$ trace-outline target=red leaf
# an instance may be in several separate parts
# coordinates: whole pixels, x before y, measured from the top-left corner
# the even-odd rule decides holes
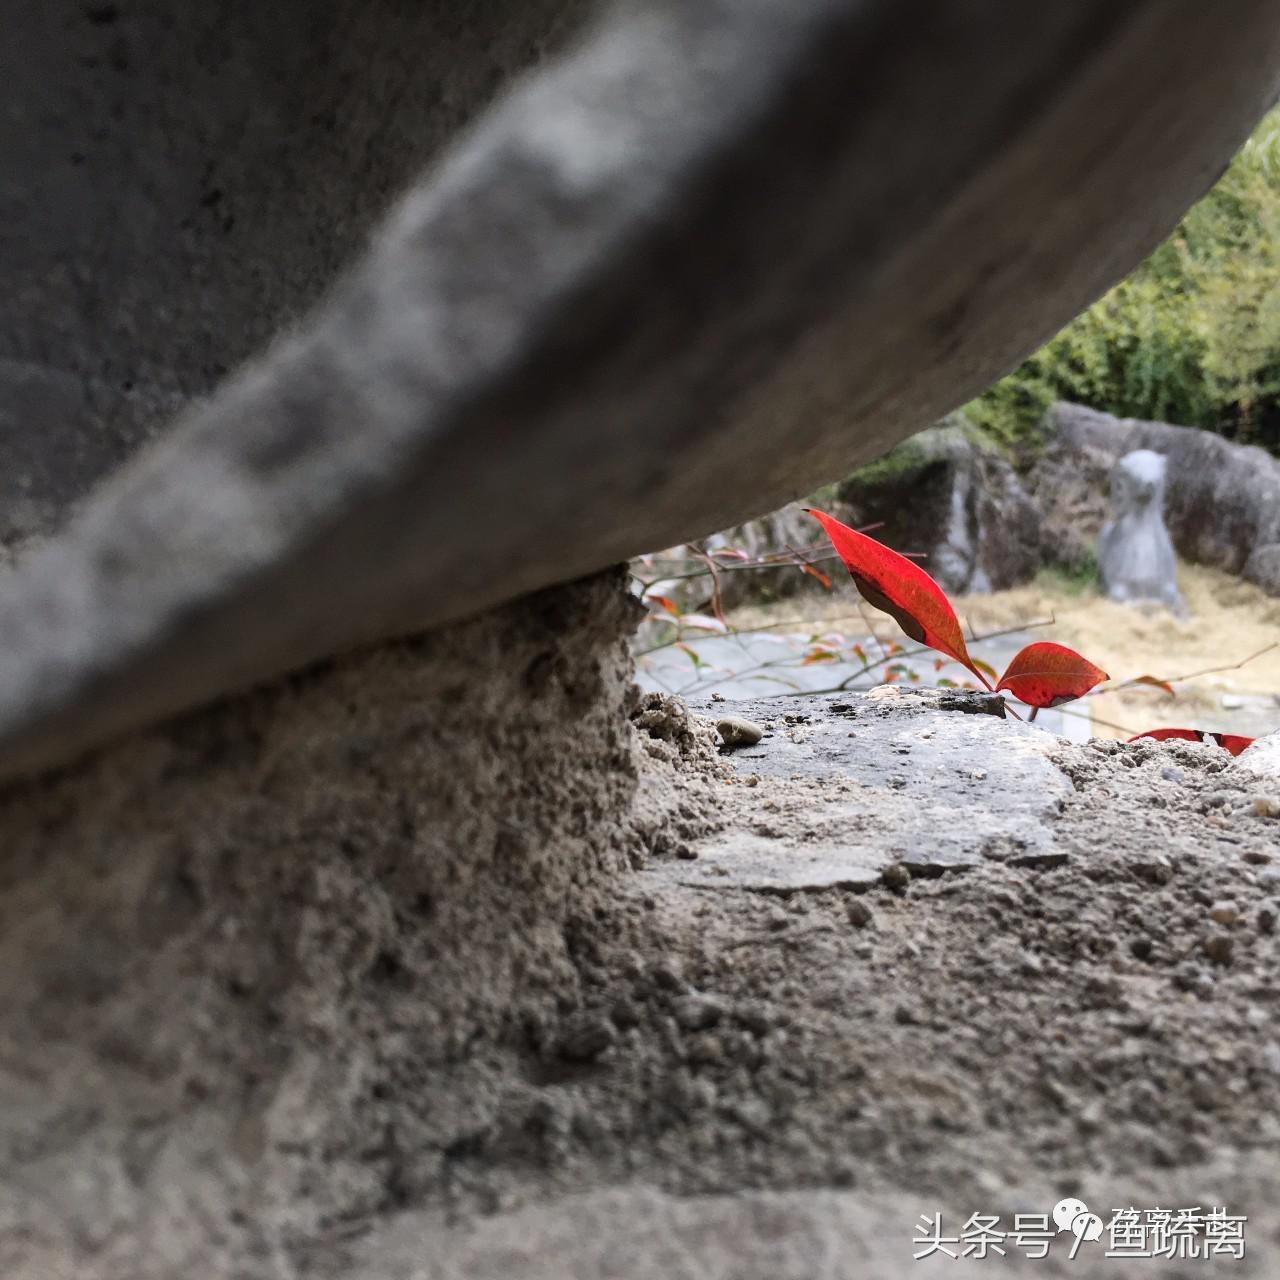
[[[833,661],[837,660],[838,655],[827,648],[815,648],[808,651],[802,660],[801,665],[806,666],[821,662]]]
[[[1133,742],[1145,738],[1163,741],[1175,739],[1196,742],[1202,742],[1204,739],[1201,731],[1187,728],[1158,728],[1132,736],[1127,742]]]
[[[832,586],[832,582],[829,576],[823,571],[808,563],[801,563],[798,567],[805,573],[817,579],[826,590],[831,590]]]
[[[1106,673],[1068,647],[1052,642],[1034,642],[1027,645],[1013,658],[996,687],[997,691],[1007,689],[1020,701],[1037,708],[1048,708],[1081,697],[1097,684],[1109,678]]]
[[[1148,674],[1137,677],[1125,682],[1124,688],[1131,685],[1148,685],[1162,690],[1172,698],[1176,698],[1176,693],[1171,683]]]
[[[670,613],[676,616],[680,616],[680,608],[671,598],[663,595],[652,594],[647,596],[646,598],[659,604]]]
[[[889,548],[816,509],[805,509],[821,524],[867,603],[889,614],[913,640],[936,649],[959,662],[987,683],[970,659],[959,622],[944,592],[921,567]]]
[[[1161,741],[1173,739],[1207,743],[1212,741],[1232,755],[1236,757],[1255,741],[1253,737],[1184,728],[1158,728],[1134,736],[1126,741],[1132,742],[1145,738],[1149,738]]]

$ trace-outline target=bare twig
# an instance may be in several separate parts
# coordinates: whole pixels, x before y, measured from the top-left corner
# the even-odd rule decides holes
[[[1205,675],[1240,669],[1258,658],[1280,646],[1280,640],[1266,646],[1237,663],[1221,665],[1196,671],[1182,675],[1164,678],[1167,683],[1175,683]]]
[[[810,691],[815,694],[824,694],[846,692],[854,681],[873,668],[892,661],[902,661],[925,654],[937,652],[930,646],[920,646],[913,649],[902,650],[870,662],[839,685]],[[973,642],[978,643],[1012,634],[1033,628],[1053,625],[1053,619],[1037,621],[995,631],[974,637]]]

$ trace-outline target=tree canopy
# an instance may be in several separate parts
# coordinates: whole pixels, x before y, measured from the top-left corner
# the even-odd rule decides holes
[[[1128,277],[1077,318],[1019,368],[966,407],[969,416],[988,433],[1009,444],[1029,439],[1051,400],[1068,399],[1123,416],[1195,425],[1280,452],[1280,107],[1265,117],[1216,185],[1185,216],[1170,237]]]

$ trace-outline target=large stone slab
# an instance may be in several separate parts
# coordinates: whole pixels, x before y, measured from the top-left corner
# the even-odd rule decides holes
[[[712,889],[735,888],[780,893],[841,887],[866,888],[878,882],[887,868],[899,863],[918,875],[963,869],[987,859],[1048,866],[1066,859],[1054,842],[1052,820],[1073,784],[1048,758],[1059,740],[1041,730],[992,715],[937,710],[939,699],[903,693],[891,686],[870,694],[768,699],[733,705],[733,711],[770,727],[758,745],[732,750],[733,767],[745,778],[827,781],[829,789],[805,788],[800,799],[808,820],[801,824],[770,821],[779,801],[776,788],[759,786],[760,808],[753,814],[750,806],[722,831],[702,839],[693,848],[697,859],[656,865],[646,875]]]
[[[643,551],[742,521],[846,472],[970,396],[1036,346],[1144,254],[1213,178],[1276,91],[1280,33],[1268,0],[1214,6],[1191,0],[953,3],[949,0],[752,0],[634,5],[611,10],[568,51],[477,115],[515,67],[529,65],[564,32],[559,5],[486,6],[487,23],[448,5],[220,2],[190,26],[159,3],[89,6],[24,6],[6,32],[0,165],[8,279],[0,357],[8,374],[8,438],[21,454],[36,526],[157,423],[173,396],[193,405],[179,423],[90,499],[65,532],[0,591],[0,774],[58,764],[128,728],[374,639],[419,629]],[[59,481],[58,447],[77,457],[73,480]]]

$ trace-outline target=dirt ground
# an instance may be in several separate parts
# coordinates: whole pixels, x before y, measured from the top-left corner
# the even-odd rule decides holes
[[[874,890],[779,893],[692,890],[643,873],[624,878],[573,934],[584,1026],[598,1025],[595,1051],[548,1063],[513,1087],[500,1122],[455,1159],[456,1212],[510,1210],[595,1188],[640,1185],[685,1197],[843,1187],[852,1206],[890,1195],[901,1220],[873,1222],[873,1230],[897,1240],[864,1268],[831,1271],[840,1280],[913,1274],[911,1235],[920,1212],[1045,1213],[1061,1196],[1081,1196],[1104,1216],[1123,1206],[1219,1204],[1250,1216],[1249,1261],[1231,1264],[1230,1275],[1276,1275],[1280,1221],[1275,1209],[1280,1133],[1280,818],[1280,784],[1259,785],[1208,746],[1100,741],[1081,747],[1058,741],[1052,758],[1073,785],[1051,822],[1061,866],[1019,867],[1002,861],[922,880],[889,873]],[[835,779],[757,777],[706,754],[706,733],[682,729],[678,709],[656,699],[647,728],[663,751],[683,739],[686,767],[714,780],[720,822],[729,831],[801,829]],[[1114,1274],[1083,1259],[1058,1272],[1052,1260],[1032,1264],[1028,1274]],[[696,857],[697,839],[662,856]],[[1183,1274],[1149,1261],[1139,1274]]]

